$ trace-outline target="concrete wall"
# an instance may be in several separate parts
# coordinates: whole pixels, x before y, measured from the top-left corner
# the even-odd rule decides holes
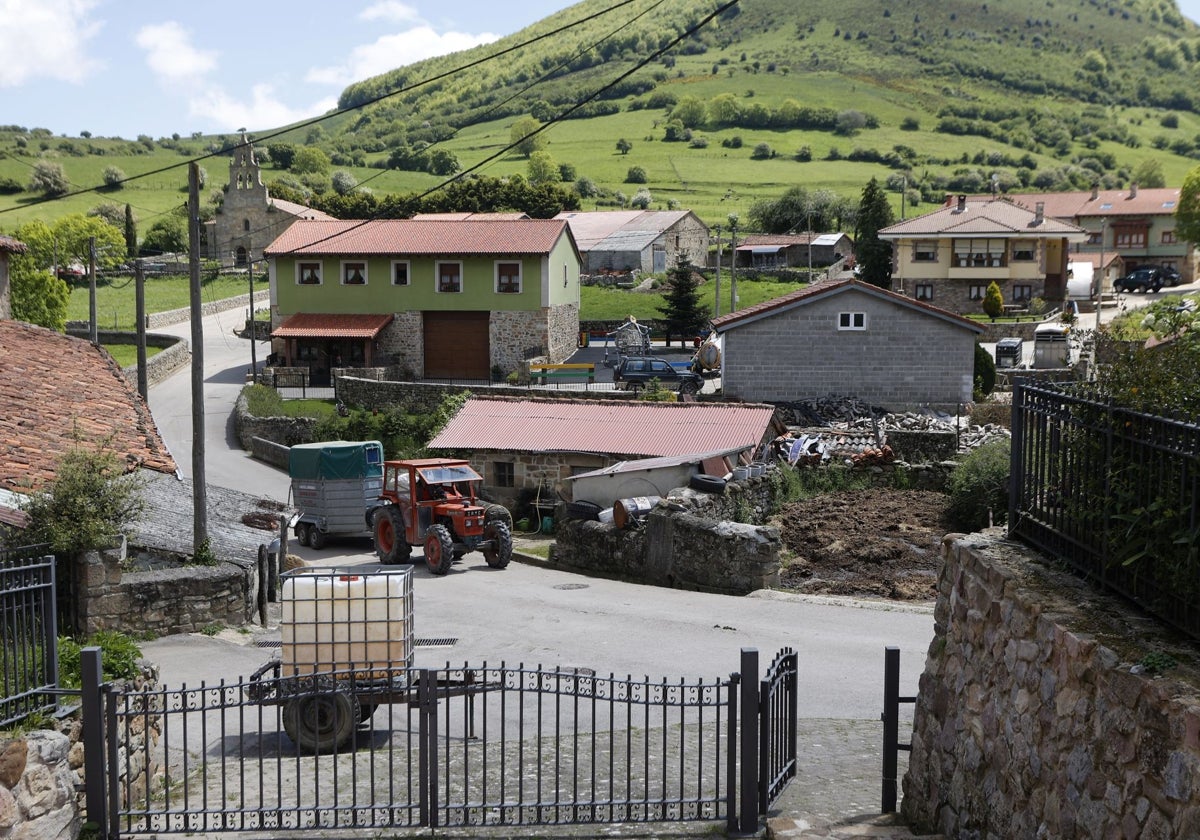
[[[957,403],[970,401],[972,394],[975,333],[937,317],[917,312],[900,303],[861,293],[836,295],[792,307],[726,330],[722,382],[725,397],[762,402],[779,402],[842,393],[897,412],[926,405],[952,410]],[[866,314],[866,330],[838,330],[838,315],[842,312],[861,312]]]
[[[915,827],[957,838],[1190,838],[1200,836],[1200,677],[1195,649],[1114,597],[1102,595],[1075,578],[1048,567],[1038,555],[998,537],[950,535],[946,540],[935,615],[935,634],[920,683],[902,810]],[[1149,653],[1168,653],[1180,665],[1157,677],[1140,664]]]

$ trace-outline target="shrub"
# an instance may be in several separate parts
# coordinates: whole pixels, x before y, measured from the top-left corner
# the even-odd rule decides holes
[[[952,527],[970,532],[986,527],[990,524],[1001,524],[1006,520],[1008,503],[1008,481],[1010,469],[1010,443],[1008,439],[998,439],[984,444],[965,457],[950,477],[948,516]]]
[[[993,319],[999,317],[1003,312],[1003,297],[999,286],[994,280],[987,287],[982,305],[984,313]]]
[[[81,684],[81,653],[83,648],[97,646],[102,649],[102,667],[104,679],[131,679],[140,672],[139,662],[142,658],[142,651],[133,639],[118,631],[98,631],[81,642],[69,637],[58,637],[59,685],[63,688],[79,688]]]
[[[647,182],[647,174],[643,167],[637,166],[633,166],[628,169],[625,179],[625,183],[643,184]]]
[[[754,148],[751,155],[752,159],[759,160],[768,159],[773,157],[774,153],[770,145],[764,142],[759,142]]]
[[[994,359],[981,344],[975,343],[973,380],[975,384],[977,401],[990,394],[994,390],[996,378],[996,371]]]

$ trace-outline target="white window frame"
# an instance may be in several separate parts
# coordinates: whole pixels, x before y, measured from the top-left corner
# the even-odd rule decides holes
[[[464,285],[463,272],[463,261],[457,261],[447,260],[447,261],[435,261],[435,292],[442,294],[462,294]],[[457,274],[458,288],[453,290],[442,290],[442,266],[453,265],[457,267]]]
[[[839,312],[838,316],[837,329],[840,331],[865,331],[867,328],[867,320],[865,312]]]
[[[341,261],[339,274],[341,284],[351,286],[366,286],[369,280],[368,273],[368,263],[366,260],[356,259],[354,260],[345,260]],[[360,269],[363,278],[361,283],[351,282],[348,279],[349,272],[356,268]]]
[[[1030,262],[1037,259],[1037,244],[1036,240],[1014,240],[1011,245],[1011,260],[1015,262]],[[1018,251],[1026,251],[1027,249],[1029,256],[1018,256]]]
[[[410,286],[412,281],[412,272],[411,261],[407,260],[396,260],[391,262],[390,271],[391,285],[395,286],[404,287]],[[405,281],[401,283],[396,282],[396,270],[398,266],[405,266]]]
[[[314,286],[323,284],[323,264],[319,261],[296,261],[296,284]],[[306,283],[301,280],[305,270],[311,268],[315,271],[316,283]]]
[[[930,262],[934,263],[938,262],[938,245],[937,241],[929,240],[920,240],[914,243],[912,262]]]
[[[523,263],[519,260],[498,260],[494,262],[494,291],[498,294],[520,294],[523,290]],[[500,267],[503,265],[517,265],[516,286],[515,290],[510,289],[504,290],[501,289],[501,282]]]

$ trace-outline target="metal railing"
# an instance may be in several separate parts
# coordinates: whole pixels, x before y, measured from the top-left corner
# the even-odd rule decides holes
[[[21,721],[33,714],[52,712],[56,707],[56,692],[58,680],[55,558],[51,555],[36,556],[33,552],[43,550],[45,546],[0,552],[0,728]]]
[[[912,743],[899,743],[899,704],[916,704],[917,696],[899,696],[900,665],[900,648],[888,646],[885,650],[884,693],[884,706],[881,718],[883,725],[882,793],[881,809],[883,813],[895,813],[898,799],[898,755],[901,750],[911,752]]]

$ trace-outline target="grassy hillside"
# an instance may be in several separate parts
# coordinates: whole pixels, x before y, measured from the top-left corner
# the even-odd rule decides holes
[[[545,131],[546,153],[601,189],[582,203],[586,209],[615,206],[646,188],[653,207],[690,207],[712,225],[796,185],[832,191],[855,200],[872,176],[888,183],[898,210],[902,183],[907,185],[909,214],[930,210],[946,191],[985,191],[994,175],[1002,189],[1084,189],[1094,182],[1113,187],[1127,185],[1141,166],[1156,165],[1168,185],[1178,185],[1200,157],[1200,93],[1195,93],[1200,30],[1181,17],[1173,0],[1008,0],[970,3],[917,0],[900,8],[864,0],[744,0],[614,86],[615,81],[717,8],[712,0],[633,0],[604,15],[615,0],[586,0],[495,44],[415,64],[349,87],[340,99],[351,111],[269,141],[318,146],[374,194],[428,190],[445,180],[439,175],[385,168],[396,149],[450,152],[465,169],[506,148],[514,119],[533,113],[545,123],[594,96],[584,108]],[[137,139],[60,138],[22,127],[0,127],[0,187],[25,184],[39,155],[61,163],[75,186],[99,185],[109,165],[133,175],[178,163],[180,168],[129,183],[122,189],[33,205],[29,192],[0,193],[0,230],[10,231],[26,220],[86,210],[103,201],[132,204],[143,231],[156,216],[185,201],[186,158],[228,147],[235,137]],[[511,151],[482,167],[482,175],[526,175],[528,159]],[[590,15],[597,18],[513,52],[499,53]],[[224,157],[203,162],[213,186],[227,179]],[[631,166],[645,170],[645,183],[625,183]],[[626,155],[616,151],[618,138],[632,144]],[[291,173],[267,169],[267,181]]]

